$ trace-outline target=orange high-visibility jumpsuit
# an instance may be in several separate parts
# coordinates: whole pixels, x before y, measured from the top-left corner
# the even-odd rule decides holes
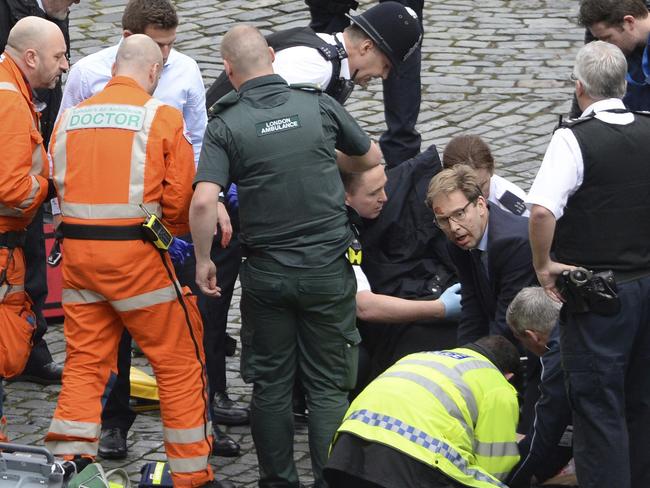
[[[153,368],[159,387],[165,446],[175,486],[200,486],[214,478],[208,462],[212,439],[208,416],[201,319],[193,297],[185,296],[179,302],[175,289],[178,285],[168,253],[161,256],[152,243],[141,240],[84,240],[67,237],[64,230],[63,287],[64,331],[67,343],[67,354],[58,404],[46,439],[46,446],[56,455],[67,457],[77,455],[96,456],[101,425],[102,404],[116,375],[118,342],[125,326],[145,353]],[[90,226],[138,226],[144,221],[145,214],[140,205],[159,216],[171,233],[176,235],[188,232],[188,213],[194,170],[192,146],[184,136],[182,115],[179,111],[151,97],[132,78],[114,77],[103,91],[64,113],[56,125],[50,145],[50,153],[63,223]]]
[[[0,238],[8,233],[24,231],[47,195],[48,187],[47,177],[49,172],[42,138],[39,132],[39,116],[32,99],[32,91],[19,69],[6,51],[0,57],[0,119],[2,123],[0,134]],[[0,340],[0,377],[10,376],[20,373],[29,355],[33,330],[27,319],[33,320],[30,301],[24,290],[25,263],[22,248],[8,249],[6,243],[0,243],[0,278],[4,273],[6,278],[0,281],[0,324],[2,328]],[[6,420],[0,416],[0,440],[6,440]]]

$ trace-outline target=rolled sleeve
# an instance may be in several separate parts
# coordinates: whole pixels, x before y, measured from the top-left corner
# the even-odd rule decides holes
[[[575,193],[582,183],[584,172],[584,166],[581,151],[577,140],[570,129],[560,129],[555,132],[547,149],[540,169],[526,198],[526,203],[529,208],[533,205],[540,205],[551,211],[557,221],[562,217],[568,198]]]

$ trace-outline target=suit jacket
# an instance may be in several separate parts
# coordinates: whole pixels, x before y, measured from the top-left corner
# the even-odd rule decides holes
[[[505,321],[506,310],[515,295],[523,288],[537,283],[536,277],[532,263],[532,255],[528,237],[528,218],[514,215],[493,205],[489,206],[487,251],[488,259],[488,277],[481,263],[473,259],[470,252],[462,249],[448,241],[451,258],[456,267],[461,285],[461,303],[462,309],[458,332],[458,344],[462,345],[489,334],[505,336],[516,343]]]

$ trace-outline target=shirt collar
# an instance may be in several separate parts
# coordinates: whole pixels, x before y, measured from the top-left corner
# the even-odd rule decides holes
[[[610,98],[608,99],[600,100],[593,103],[585,109],[581,116],[581,118],[588,116],[592,113],[596,113],[607,110],[618,109],[625,109],[625,106],[622,100],[617,98]]]
[[[41,0],[36,0],[39,7],[44,13],[45,11],[45,7],[44,9],[43,1]]]
[[[488,231],[489,223],[486,223],[486,225],[485,230],[481,239],[479,243],[476,248],[477,249],[483,252],[487,252],[488,235]]]

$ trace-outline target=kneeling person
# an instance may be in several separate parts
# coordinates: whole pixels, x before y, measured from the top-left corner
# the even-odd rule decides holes
[[[402,359],[371,383],[352,403],[338,432],[324,475],[329,484],[338,488],[389,488],[409,486],[427,486],[432,488],[503,486],[502,481],[519,459],[516,441],[516,427],[518,419],[518,407],[516,391],[508,381],[519,368],[518,351],[508,340],[500,336],[488,336],[456,349],[412,354]]]

